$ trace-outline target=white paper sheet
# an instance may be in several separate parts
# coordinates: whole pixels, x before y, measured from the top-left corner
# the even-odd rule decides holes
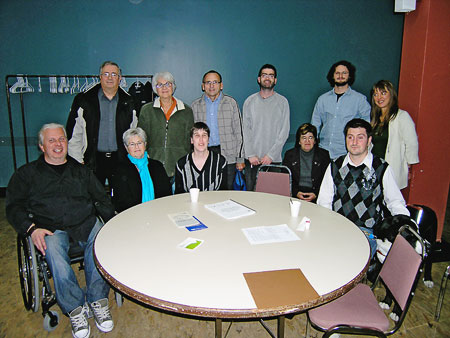
[[[247,228],[242,229],[243,232],[247,239],[252,245],[261,244],[280,242],[295,241],[300,239],[288,226],[287,224],[280,224],[282,225],[266,226]]]
[[[255,214],[254,210],[243,205],[233,200],[230,199],[225,201],[217,203],[211,204],[206,204],[204,207],[210,210],[227,219],[234,219]]]
[[[198,220],[193,217],[192,215],[187,212],[178,212],[180,213],[170,214],[167,216],[174,222],[177,227],[184,227],[198,225],[200,224]]]

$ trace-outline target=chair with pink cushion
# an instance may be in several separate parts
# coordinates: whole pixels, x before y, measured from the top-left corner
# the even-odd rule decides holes
[[[319,331],[325,332],[323,337],[328,337],[336,333],[385,337],[394,333],[400,328],[410,305],[421,273],[425,252],[422,248],[422,254],[418,254],[415,249],[400,233],[406,229],[410,231],[425,248],[421,237],[411,228],[404,226],[400,230],[390,250],[382,268],[372,288],[365,284],[360,284],[341,297],[329,303],[308,311],[307,336],[309,336],[309,324]],[[378,281],[381,281],[384,287],[391,292],[395,301],[401,309],[399,319],[392,327],[388,318],[379,305],[373,290]]]
[[[255,188],[255,192],[263,192],[281,195],[291,197],[291,172],[288,166],[281,165],[271,164],[269,165],[261,165],[258,169]]]

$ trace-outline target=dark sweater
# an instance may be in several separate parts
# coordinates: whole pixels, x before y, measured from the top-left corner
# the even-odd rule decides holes
[[[88,167],[80,164],[69,156],[63,170],[55,170],[46,163],[42,154],[39,159],[23,166],[16,171],[11,178],[7,188],[6,201],[6,211],[7,219],[19,234],[25,234],[32,222],[39,228],[44,228],[51,231],[60,230],[66,231],[74,239],[80,241],[86,241],[96,221],[96,214],[100,214],[105,222],[114,216],[114,210],[109,197],[100,183]]]
[[[329,152],[325,150],[316,146],[314,152],[311,174],[312,186],[312,191],[317,197],[319,192],[322,181],[326,170],[330,162]],[[292,148],[286,152],[282,164],[290,168],[292,175],[292,196],[296,197],[298,192],[300,188],[299,184],[300,180],[300,155],[299,148]]]
[[[111,185],[113,194],[112,200],[117,212],[120,212],[138,204],[142,203],[142,185],[139,172],[135,166],[128,159],[121,164],[115,169]],[[154,186],[155,198],[167,196],[172,194],[172,190],[170,184],[169,179],[161,162],[150,158],[148,160],[148,169]]]
[[[198,188],[202,191],[206,191],[223,190],[227,189],[227,163],[225,157],[212,151],[210,151],[207,159],[202,169],[200,171],[194,164],[192,157],[192,153],[187,154],[178,160],[175,175],[175,194],[189,192],[190,188]]]

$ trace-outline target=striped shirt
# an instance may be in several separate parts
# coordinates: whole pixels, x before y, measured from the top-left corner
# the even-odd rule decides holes
[[[198,188],[202,191],[225,190],[227,185],[226,180],[226,170],[227,162],[223,156],[212,151],[210,151],[207,159],[202,169],[200,171],[194,164],[192,157],[192,152],[179,159],[177,163],[175,175],[175,194],[180,193],[189,192],[189,188]]]

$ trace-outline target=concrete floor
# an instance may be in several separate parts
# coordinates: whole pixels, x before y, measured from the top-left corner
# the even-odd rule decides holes
[[[35,313],[26,311],[23,305],[17,269],[16,234],[5,218],[4,209],[4,198],[0,198],[0,257],[2,269],[0,271],[0,337],[71,337],[71,329],[69,319],[62,315],[57,305],[53,309],[60,313],[60,325],[52,332],[48,332],[43,329],[43,318],[40,312]],[[156,309],[148,308],[131,300],[126,299],[122,307],[118,308],[114,299],[114,293],[110,292],[111,311],[115,322],[115,329],[106,335],[110,338],[117,337],[150,337],[154,338],[189,337],[214,337],[214,321],[182,317],[160,312]],[[450,262],[442,262],[433,264],[433,279],[435,283],[434,288],[429,289],[420,281],[416,294],[402,328],[392,337],[450,337],[450,290],[446,295],[439,322],[434,321],[434,313],[443,271]],[[259,322],[225,322],[223,324],[223,334],[230,338],[241,337],[270,337]],[[290,319],[286,319],[285,338],[305,336],[306,314],[299,314]],[[91,330],[91,337],[100,337],[105,335],[97,330],[94,321],[90,318]],[[450,243],[450,232],[449,211],[447,213],[444,238]],[[275,319],[265,321],[275,333],[277,323]],[[320,337],[321,333],[313,330],[311,337]],[[83,284],[82,272],[77,272],[81,284]]]

